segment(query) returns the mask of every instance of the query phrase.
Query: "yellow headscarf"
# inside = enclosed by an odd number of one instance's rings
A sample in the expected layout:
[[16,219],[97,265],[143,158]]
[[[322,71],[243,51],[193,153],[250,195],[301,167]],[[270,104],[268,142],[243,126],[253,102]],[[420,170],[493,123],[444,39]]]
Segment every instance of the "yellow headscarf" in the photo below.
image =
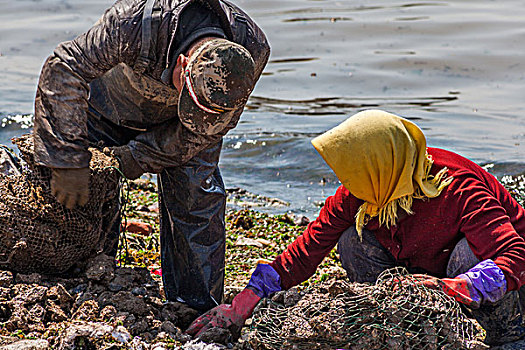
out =
[[335,173],[345,188],[356,197],[364,201],[356,216],[356,228],[360,236],[369,218],[379,216],[379,223],[388,227],[396,223],[398,206],[410,214],[413,198],[435,198],[452,181],[451,177],[446,177],[447,168],[443,168],[434,176],[429,174],[433,161],[426,151],[426,140],[421,129],[413,123],[401,117],[379,110],[368,110],[356,114],[337,126],[312,140],[312,144]]

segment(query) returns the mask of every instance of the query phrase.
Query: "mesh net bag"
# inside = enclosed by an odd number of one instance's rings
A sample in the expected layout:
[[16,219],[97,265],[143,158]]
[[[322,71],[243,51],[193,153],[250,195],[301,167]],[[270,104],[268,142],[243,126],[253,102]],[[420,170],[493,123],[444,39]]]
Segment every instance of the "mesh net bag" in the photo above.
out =
[[76,263],[84,260],[100,251],[104,245],[107,230],[115,220],[118,212],[120,180],[117,168],[118,162],[95,149],[90,149],[92,156],[91,162],[90,197],[87,205],[70,210],[57,202],[50,190],[50,169],[34,164],[32,137],[28,134],[12,140],[20,152],[21,159],[7,154],[6,147],[2,148],[2,158],[11,157],[10,167],[2,163],[0,177],[0,267],[17,272],[62,273]]
[[310,287],[295,305],[284,306],[275,296],[260,303],[253,315],[252,328],[246,339],[255,350],[270,349],[339,349],[366,350],[385,349],[393,350],[416,349],[484,349],[488,348],[480,340],[483,336],[483,331],[475,321],[466,317],[457,302],[443,292],[429,289],[418,283],[418,276],[409,275],[404,268],[388,269],[380,275],[375,285],[352,283],[339,280]]

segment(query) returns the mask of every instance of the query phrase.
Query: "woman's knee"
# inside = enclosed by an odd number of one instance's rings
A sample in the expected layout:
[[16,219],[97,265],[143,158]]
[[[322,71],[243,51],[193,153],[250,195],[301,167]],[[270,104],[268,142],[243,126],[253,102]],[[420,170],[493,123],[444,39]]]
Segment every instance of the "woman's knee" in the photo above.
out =
[[373,232],[367,230],[363,230],[362,238],[358,235],[356,229],[352,226],[344,232],[339,241],[338,246],[338,251],[341,263],[343,267],[346,271],[349,279],[353,282],[375,282],[379,274],[386,269],[396,266],[394,259],[391,255],[377,240]]
[[447,277],[455,277],[458,275],[466,272],[480,262],[478,258],[474,254],[467,241],[466,238],[462,238],[456,245],[450,256],[449,261],[447,267]]

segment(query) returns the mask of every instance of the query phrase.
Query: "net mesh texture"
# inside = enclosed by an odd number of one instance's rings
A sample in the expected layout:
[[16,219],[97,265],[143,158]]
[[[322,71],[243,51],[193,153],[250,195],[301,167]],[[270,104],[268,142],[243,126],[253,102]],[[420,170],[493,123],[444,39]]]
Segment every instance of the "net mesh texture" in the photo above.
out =
[[475,321],[467,318],[456,301],[441,291],[429,289],[421,284],[421,275],[411,275],[403,268],[394,268],[383,272],[374,285],[351,283],[341,280],[318,284],[307,289],[296,304],[285,306],[277,295],[260,303],[254,312],[248,341],[255,350],[292,349],[341,349],[364,350],[387,349],[391,350],[418,349],[487,349],[482,342],[483,331]]
[[67,270],[76,263],[93,256],[103,248],[107,230],[116,219],[115,214],[118,210],[119,202],[120,176],[118,170],[118,161],[105,155],[96,149],[90,148],[92,155],[90,166],[91,173],[89,201],[86,205],[70,210],[55,200],[50,190],[51,169],[34,164],[32,136],[28,135],[13,139],[13,143],[19,148],[21,160],[13,155],[7,155],[6,147],[2,148],[2,159],[11,158],[10,167],[3,163],[0,178],[0,267],[17,272],[60,273]]

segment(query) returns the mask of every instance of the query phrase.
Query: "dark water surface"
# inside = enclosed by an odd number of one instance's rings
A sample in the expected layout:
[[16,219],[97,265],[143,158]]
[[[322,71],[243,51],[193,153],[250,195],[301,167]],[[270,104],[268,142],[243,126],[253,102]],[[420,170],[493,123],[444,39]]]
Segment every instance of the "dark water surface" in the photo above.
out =
[[[525,3],[516,0],[482,1],[420,1],[238,0],[238,4],[250,14],[266,32],[272,47],[271,60],[258,84],[238,127],[227,136],[221,161],[224,178],[228,187],[243,187],[253,192],[282,199],[291,203],[289,210],[314,216],[318,209],[314,203],[333,193],[338,181],[309,143],[312,138],[337,124],[350,115],[367,108],[380,108],[413,120],[425,131],[429,145],[451,149],[484,165],[490,164],[493,174],[522,174],[525,169]],[[33,110],[32,102],[41,65],[59,41],[70,39],[90,27],[112,2],[104,0],[0,0],[0,115],[8,120],[23,120],[0,129],[0,142],[7,143],[10,137],[26,132]]]

